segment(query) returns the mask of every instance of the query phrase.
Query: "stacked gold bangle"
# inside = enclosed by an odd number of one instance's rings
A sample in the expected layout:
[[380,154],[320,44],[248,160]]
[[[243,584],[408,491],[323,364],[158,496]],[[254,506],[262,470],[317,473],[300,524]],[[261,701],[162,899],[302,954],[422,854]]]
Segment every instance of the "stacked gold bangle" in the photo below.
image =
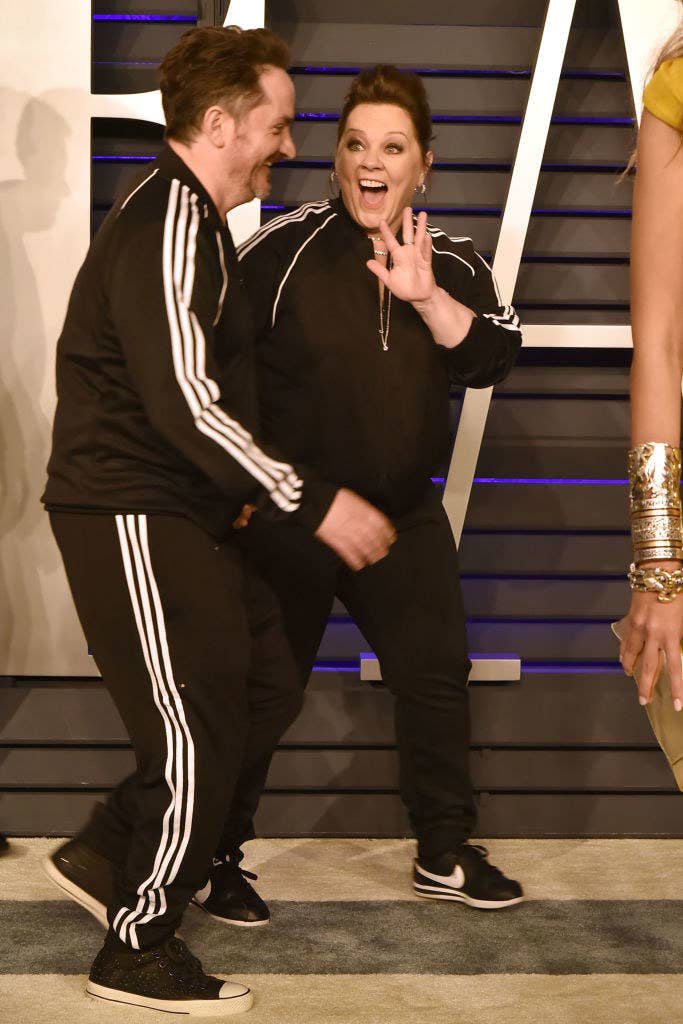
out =
[[652,559],[683,559],[683,531],[681,521],[680,477],[681,473],[681,450],[664,443],[647,442],[632,448],[628,454],[628,467],[630,486],[630,511],[635,563]]
[[636,569],[637,564],[647,560],[666,559],[683,560],[683,528],[681,518],[680,478],[681,474],[681,450],[665,443],[646,442],[631,449],[628,454],[629,489],[631,526],[635,562],[628,576],[633,589],[656,591],[661,600],[671,600],[681,589],[679,579],[666,579],[670,574],[660,568],[657,573],[649,573]]

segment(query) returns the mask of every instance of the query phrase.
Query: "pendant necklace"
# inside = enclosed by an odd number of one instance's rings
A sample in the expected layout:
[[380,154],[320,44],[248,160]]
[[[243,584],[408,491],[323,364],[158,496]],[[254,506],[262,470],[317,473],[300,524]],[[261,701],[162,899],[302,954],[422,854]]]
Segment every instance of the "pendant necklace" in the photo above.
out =
[[384,298],[380,296],[379,305],[379,332],[383,351],[388,351],[389,347],[388,343],[389,337],[390,324],[391,304],[392,294],[390,290],[386,289],[388,292],[388,299],[386,303],[386,319],[383,312]]
[[[388,251],[380,248],[377,248],[373,245],[374,256],[384,256],[388,255]],[[368,236],[374,244],[376,242],[382,244],[384,244],[381,236]]]
[[[389,348],[388,342],[389,338],[391,307],[392,292],[387,288],[388,294],[388,298],[386,302],[386,318],[384,311],[384,297],[378,289],[379,297],[379,323],[378,332],[380,335],[382,350],[386,352]],[[374,257],[389,255],[387,250],[379,248],[375,248],[375,243],[383,243],[382,236],[368,236],[373,244]]]

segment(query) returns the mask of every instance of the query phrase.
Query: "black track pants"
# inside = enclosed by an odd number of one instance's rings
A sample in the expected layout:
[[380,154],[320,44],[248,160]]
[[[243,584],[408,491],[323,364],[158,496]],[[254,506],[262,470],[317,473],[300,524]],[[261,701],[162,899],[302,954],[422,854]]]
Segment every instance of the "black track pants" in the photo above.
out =
[[[245,765],[255,785],[263,786],[271,752],[301,706],[301,686],[282,630],[274,596],[232,543],[219,546],[188,519],[158,515],[95,515],[52,512],[51,523],[61,551],[78,614],[96,662],[132,740],[138,769],[97,812],[85,832],[96,849],[122,864],[118,905],[109,909],[109,922],[121,940],[137,950],[156,945],[175,929],[192,894],[203,885],[233,797],[236,780]],[[252,659],[257,668],[249,685],[249,667]]]
[[[399,535],[387,558],[359,572],[350,571],[324,546],[293,525],[270,526],[254,518],[243,539],[249,551],[280,599],[288,637],[305,686],[336,594],[340,598],[380,660],[383,680],[395,696],[395,721],[400,770],[400,789],[418,842],[418,855],[428,859],[454,848],[471,834],[476,819],[469,765],[470,728],[467,683],[470,668],[456,547],[437,492],[428,494],[420,507],[393,519]],[[260,795],[259,780],[247,770],[241,773],[236,790],[240,797],[240,814],[230,811],[219,849],[233,849],[244,829],[245,807],[255,810]]]

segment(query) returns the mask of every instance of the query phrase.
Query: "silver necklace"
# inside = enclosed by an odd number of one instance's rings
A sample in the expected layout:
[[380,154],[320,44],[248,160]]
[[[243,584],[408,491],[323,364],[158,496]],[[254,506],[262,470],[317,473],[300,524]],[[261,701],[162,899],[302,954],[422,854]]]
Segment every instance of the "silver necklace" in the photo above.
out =
[[380,297],[379,304],[379,327],[378,329],[380,336],[383,351],[388,351],[389,347],[388,343],[389,337],[391,305],[392,293],[389,291],[386,314],[386,322],[383,311],[383,297]]
[[384,256],[388,255],[388,250],[380,248],[376,248],[374,244],[376,241],[383,244],[383,240],[381,236],[368,236],[373,243],[373,250],[375,256]]
[[[379,303],[379,324],[378,331],[380,335],[382,350],[386,352],[389,348],[388,342],[389,338],[392,293],[389,289],[389,293],[386,305],[386,322],[385,320],[383,307],[385,302],[380,294]],[[373,243],[374,256],[388,256],[388,250],[374,248],[374,242],[384,243],[381,236],[368,236]]]

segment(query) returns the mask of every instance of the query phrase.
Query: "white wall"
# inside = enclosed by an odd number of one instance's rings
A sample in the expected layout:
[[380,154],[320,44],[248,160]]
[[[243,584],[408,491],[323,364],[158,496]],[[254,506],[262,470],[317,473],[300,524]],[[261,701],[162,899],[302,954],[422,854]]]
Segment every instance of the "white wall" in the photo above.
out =
[[54,351],[71,285],[88,243],[90,194],[89,142],[90,38],[90,5],[78,0],[45,1],[28,4],[3,4],[0,27],[0,212],[2,351],[0,394],[0,443],[3,449],[0,482],[0,674],[36,674],[85,673],[93,671],[65,587],[59,557],[39,501],[44,482],[54,400]]
[[[164,123],[158,92],[128,96],[91,96],[91,4],[85,0],[34,0],[24,3],[4,2],[0,14],[0,323],[3,359],[0,368],[0,675],[96,675],[71,602],[60,559],[39,499],[44,487],[54,405],[54,351],[72,284],[90,241],[90,119],[94,116],[134,117]],[[263,24],[263,0],[233,0],[229,22],[251,28]],[[259,209],[251,204],[233,227],[244,238],[258,225]]]

